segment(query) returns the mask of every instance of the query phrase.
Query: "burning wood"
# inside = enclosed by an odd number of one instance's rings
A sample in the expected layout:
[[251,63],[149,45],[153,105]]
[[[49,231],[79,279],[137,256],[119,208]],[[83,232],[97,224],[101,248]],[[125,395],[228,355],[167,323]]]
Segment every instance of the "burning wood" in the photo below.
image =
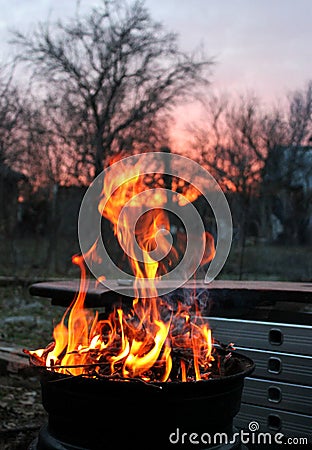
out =
[[[136,295],[130,310],[117,308],[104,320],[99,318],[98,313],[84,308],[84,304],[88,285],[84,260],[95,261],[99,259],[97,252],[97,242],[92,245],[89,251],[81,256],[73,256],[73,262],[79,266],[81,271],[80,290],[75,300],[53,332],[54,342],[44,349],[28,352],[34,364],[45,367],[49,370],[64,374],[125,379],[139,379],[145,382],[183,381],[197,381],[224,375],[231,362],[231,348],[221,353],[215,351],[212,335],[207,322],[201,317],[199,304],[195,301],[188,304],[182,300],[176,303],[175,307],[167,300],[158,296],[155,281],[163,276],[167,268],[173,266],[177,260],[177,252],[168,239],[170,225],[168,217],[164,209],[167,199],[164,189],[154,191],[149,189],[140,173],[139,161],[136,165],[125,165],[123,170],[111,177],[109,171],[105,176],[104,183],[98,207],[99,213],[111,222],[120,245],[124,250],[136,280],[134,286]],[[213,258],[215,253],[213,238],[206,232],[197,239],[203,239],[207,244],[203,259],[205,263]]]
[[[196,351],[191,344],[202,339],[202,330],[196,322],[196,317],[193,323],[187,314],[184,318],[184,333],[177,333],[177,327],[173,318],[167,337],[167,345],[160,353],[153,365],[142,365],[142,369],[135,375],[129,376],[127,362],[130,352],[131,345],[127,346],[128,351],[124,353],[123,329],[128,329],[127,337],[137,343],[139,351],[135,355],[142,361],[145,357],[149,357],[156,345],[154,341],[141,327],[137,333],[133,329],[133,317],[130,317],[128,322],[118,322],[118,317],[123,314],[120,309],[116,309],[111,314],[108,320],[112,321],[116,320],[119,325],[115,331],[114,340],[105,331],[106,323],[99,322],[103,335],[96,335],[93,341],[94,347],[81,347],[69,353],[64,350],[58,358],[54,359],[50,355],[55,352],[56,343],[52,342],[42,351],[24,351],[31,356],[31,363],[44,368],[49,357],[49,370],[65,374],[119,380],[132,378],[146,382],[169,381],[187,381],[204,380],[231,375],[241,371],[240,361],[233,356],[233,344],[226,346],[216,342],[212,346],[210,330],[204,326],[209,342],[201,345],[197,344]],[[83,359],[84,363],[63,363],[65,354],[76,361]],[[167,348],[170,348],[170,366],[168,362]],[[181,320],[180,316],[176,314],[175,319]],[[136,339],[139,334],[140,341]],[[110,345],[106,345],[110,341]]]

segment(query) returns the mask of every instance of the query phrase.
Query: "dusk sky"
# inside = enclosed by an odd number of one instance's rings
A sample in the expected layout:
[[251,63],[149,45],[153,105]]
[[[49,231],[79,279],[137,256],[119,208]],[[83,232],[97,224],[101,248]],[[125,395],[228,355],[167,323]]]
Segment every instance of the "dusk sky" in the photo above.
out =
[[[288,91],[303,87],[312,76],[312,57],[311,53],[312,33],[312,0],[306,0],[146,0],[145,4],[149,9],[154,19],[162,22],[168,30],[178,32],[181,48],[190,51],[202,45],[207,56],[213,56],[216,62],[211,79],[213,89],[235,93],[252,91],[266,101],[271,102],[283,97]],[[4,61],[10,52],[6,43],[9,37],[8,29],[13,28],[30,31],[33,25],[40,20],[63,18],[75,14],[77,0],[0,0],[1,13],[0,20],[0,58]],[[80,9],[84,11],[101,3],[101,0],[80,0]]]

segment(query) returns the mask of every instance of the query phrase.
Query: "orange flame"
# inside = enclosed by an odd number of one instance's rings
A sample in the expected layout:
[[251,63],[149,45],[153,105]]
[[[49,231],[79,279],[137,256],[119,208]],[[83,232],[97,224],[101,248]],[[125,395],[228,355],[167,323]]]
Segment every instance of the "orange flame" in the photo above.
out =
[[[129,378],[138,377],[145,381],[166,381],[177,379],[185,382],[191,379],[199,380],[208,378],[213,358],[213,343],[210,329],[200,316],[198,307],[192,317],[191,307],[181,303],[176,308],[158,296],[155,281],[165,273],[169,258],[170,264],[178,259],[178,252],[171,245],[167,237],[170,227],[168,216],[163,208],[167,201],[165,192],[150,192],[140,173],[140,163],[133,166],[125,166],[118,176],[111,176],[110,169],[106,173],[98,207],[100,214],[111,222],[116,236],[122,248],[126,249],[130,265],[136,280],[134,285],[135,295],[131,309],[127,312],[118,307],[105,319],[99,319],[99,315],[83,307],[88,285],[84,259],[89,258],[96,260],[96,242],[86,255],[73,257],[72,261],[80,267],[81,277],[79,293],[53,332],[54,344],[42,349],[29,353],[38,363],[58,372],[76,375],[103,376]],[[203,238],[207,244],[202,263],[207,263],[214,257],[215,251],[213,238],[206,232]],[[180,360],[179,370],[173,375],[173,355],[184,355]],[[146,204],[157,205],[156,209],[147,209]],[[133,215],[140,218],[134,222]]]

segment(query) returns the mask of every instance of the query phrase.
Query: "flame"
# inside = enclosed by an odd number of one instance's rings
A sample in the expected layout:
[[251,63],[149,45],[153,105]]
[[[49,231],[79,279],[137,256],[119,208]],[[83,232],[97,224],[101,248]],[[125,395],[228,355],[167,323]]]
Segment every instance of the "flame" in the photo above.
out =
[[[213,360],[213,342],[210,329],[201,317],[199,309],[181,302],[174,306],[167,300],[158,296],[156,282],[166,272],[166,268],[178,260],[178,251],[172,247],[169,239],[170,223],[164,208],[167,200],[165,190],[150,191],[140,173],[140,163],[130,167],[125,165],[118,175],[111,176],[111,171],[107,169],[98,206],[98,212],[112,223],[116,238],[127,254],[132,271],[135,276],[135,297],[129,311],[116,307],[107,318],[101,319],[97,312],[84,308],[84,305],[88,284],[84,259],[97,261],[96,242],[84,256],[75,255],[72,259],[73,263],[79,266],[81,272],[80,289],[61,321],[54,329],[53,335],[54,343],[44,349],[28,352],[38,363],[58,372],[77,375],[116,377],[128,379],[139,378],[145,381],[201,380],[209,377]],[[208,232],[201,237],[207,242],[202,264],[208,263],[214,257],[215,251],[213,238]],[[179,367],[173,364],[173,359],[179,359]],[[189,193],[194,198],[196,191]],[[157,205],[151,209],[146,205]]]
[[[213,236],[208,232],[204,231],[201,237],[195,236],[189,236],[189,239],[201,239],[203,243],[204,253],[201,261],[199,266],[203,266],[207,264],[212,261],[215,256],[216,252],[214,240]],[[179,230],[177,233],[177,247],[180,254],[183,256],[186,250],[187,240],[187,234],[183,231]]]
[[213,236],[208,232],[204,232],[202,238],[205,244],[204,249],[204,254],[202,258],[202,260],[200,264],[201,266],[206,264],[212,261],[212,260],[215,256],[216,252],[214,240]]
[[178,197],[178,202],[180,206],[185,206],[189,202],[194,202],[199,196],[200,198],[201,193],[195,186],[191,185],[184,180],[180,179],[178,180],[174,179],[172,182],[172,190],[176,192],[181,193],[182,195]]

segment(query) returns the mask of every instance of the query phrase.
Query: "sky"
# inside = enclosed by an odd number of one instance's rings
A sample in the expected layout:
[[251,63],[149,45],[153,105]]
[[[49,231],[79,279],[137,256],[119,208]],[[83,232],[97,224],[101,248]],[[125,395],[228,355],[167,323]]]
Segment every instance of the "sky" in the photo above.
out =
[[[312,0],[144,0],[154,19],[162,22],[168,31],[178,32],[180,46],[183,50],[192,51],[197,48],[204,48],[206,55],[214,58],[215,63],[211,77],[211,89],[236,94],[244,93],[252,91],[266,103],[276,102],[290,91],[304,87],[308,80],[312,79]],[[5,61],[12,51],[7,44],[10,35],[9,30],[13,28],[29,32],[37,22],[61,17],[65,18],[74,14],[77,2],[73,0],[0,0],[0,60]],[[79,4],[82,11],[101,3],[101,0],[80,0]]]
[[[202,42],[208,55],[212,55],[216,61],[212,80],[213,84],[217,89],[240,92],[247,90],[253,90],[267,101],[277,98],[288,90],[300,88],[312,77],[312,0],[306,0],[187,0],[158,0],[154,6],[155,16],[176,30],[180,35],[180,41],[182,46],[190,49]],[[151,5],[155,4],[154,0],[149,0],[146,4]]]

